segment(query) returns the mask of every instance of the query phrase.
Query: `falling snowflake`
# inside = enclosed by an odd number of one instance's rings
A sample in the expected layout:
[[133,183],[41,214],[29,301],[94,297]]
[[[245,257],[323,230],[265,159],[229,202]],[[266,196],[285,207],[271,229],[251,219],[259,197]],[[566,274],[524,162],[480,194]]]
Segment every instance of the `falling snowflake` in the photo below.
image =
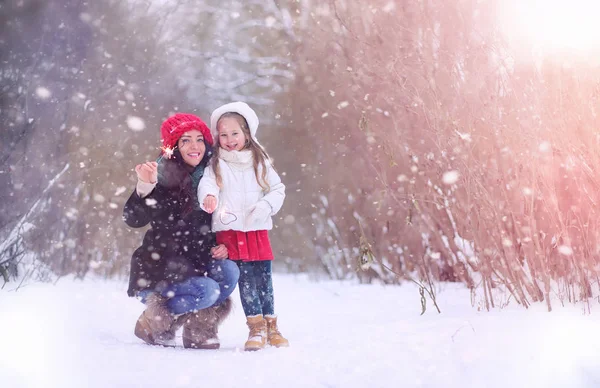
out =
[[573,253],[573,252],[572,248],[566,245],[562,245],[558,247],[558,252],[563,255],[568,256],[572,255]]
[[549,152],[551,149],[551,144],[547,141],[541,142],[538,148],[540,152]]
[[130,129],[137,132],[145,129],[145,122],[140,117],[134,116],[128,116],[127,119],[127,124]]
[[37,87],[35,92],[36,94],[39,98],[44,100],[49,99],[52,95],[51,91],[48,89],[44,87]]
[[95,269],[100,268],[102,263],[94,260],[93,260],[89,262],[89,264],[90,268]]
[[448,171],[443,174],[442,180],[444,184],[449,185],[455,184],[458,180],[460,175],[458,171],[454,170],[450,170],[452,171]]
[[455,133],[463,140],[467,142],[471,142],[472,141],[470,133],[464,133],[460,132],[457,130],[455,130]]
[[265,26],[269,28],[273,27],[275,25],[276,21],[276,19],[272,16],[268,16],[265,20]]
[[149,283],[146,279],[142,278],[141,278],[137,280],[137,285],[141,288],[142,288],[146,287]]
[[393,11],[396,7],[395,3],[392,1],[391,1],[387,3],[382,9],[384,12],[389,13]]
[[92,18],[92,17],[89,13],[82,12],[79,16],[80,20],[86,23],[87,23],[91,22]]

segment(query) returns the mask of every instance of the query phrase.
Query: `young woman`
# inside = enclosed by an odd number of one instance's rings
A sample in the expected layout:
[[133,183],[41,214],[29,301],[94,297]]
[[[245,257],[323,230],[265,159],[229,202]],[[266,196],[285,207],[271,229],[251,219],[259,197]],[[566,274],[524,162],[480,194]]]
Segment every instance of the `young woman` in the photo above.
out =
[[217,334],[218,325],[229,314],[231,307],[230,295],[235,288],[240,273],[235,263],[227,259],[229,253],[223,244],[218,245],[211,229],[211,216],[198,206],[197,187],[210,157],[213,140],[209,129],[201,119],[191,114],[178,113],[165,121],[161,127],[163,150],[158,162],[147,162],[136,166],[137,186],[125,205],[123,216],[129,226],[137,228],[151,224],[141,245],[132,256],[128,296],[138,296],[147,307],[136,323],[134,334],[149,344],[168,346],[174,346],[175,331],[183,325],[183,345],[187,348],[207,348],[214,349],[220,346]]

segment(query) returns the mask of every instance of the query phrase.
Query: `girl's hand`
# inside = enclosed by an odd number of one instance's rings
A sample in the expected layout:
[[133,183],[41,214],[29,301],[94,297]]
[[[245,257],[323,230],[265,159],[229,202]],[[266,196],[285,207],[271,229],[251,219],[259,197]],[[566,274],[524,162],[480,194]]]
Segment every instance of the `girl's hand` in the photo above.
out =
[[138,180],[139,180],[145,183],[149,183],[153,184],[157,183],[158,171],[158,162],[146,162],[142,164],[136,165],[135,170]]
[[211,253],[214,259],[224,259],[228,258],[228,251],[225,245],[223,243],[211,248]]
[[216,198],[212,195],[207,195],[204,200],[203,202],[203,206],[207,213],[212,214],[214,211],[216,207],[217,202]]
[[271,215],[272,209],[270,205],[264,200],[260,200],[249,209],[248,216],[249,225],[262,224],[266,223]]

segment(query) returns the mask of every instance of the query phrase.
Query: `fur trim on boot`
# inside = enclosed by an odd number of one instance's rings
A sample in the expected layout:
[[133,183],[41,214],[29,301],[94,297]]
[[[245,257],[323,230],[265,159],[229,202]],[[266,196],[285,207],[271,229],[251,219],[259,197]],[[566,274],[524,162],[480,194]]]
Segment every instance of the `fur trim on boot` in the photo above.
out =
[[230,313],[232,308],[232,303],[231,298],[228,298],[218,306],[214,306],[192,313],[186,314],[186,318],[184,322],[184,328],[182,337],[184,348],[201,349],[217,349],[221,346],[218,336],[218,327],[227,317]]
[[138,319],[134,330],[134,334],[145,342],[151,345],[175,346],[175,332],[184,323],[171,314],[166,305],[167,299],[157,294],[152,294],[147,297],[146,304],[147,308]]
[[233,303],[231,297],[229,297],[219,305],[217,306],[212,306],[215,308],[219,325],[228,317],[231,312],[233,308]]

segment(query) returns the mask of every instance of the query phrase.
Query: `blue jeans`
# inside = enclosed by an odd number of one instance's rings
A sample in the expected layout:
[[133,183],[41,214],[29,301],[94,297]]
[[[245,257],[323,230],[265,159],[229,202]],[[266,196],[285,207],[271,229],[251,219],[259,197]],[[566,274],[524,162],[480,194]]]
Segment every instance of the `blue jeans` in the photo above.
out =
[[272,280],[272,264],[269,259],[268,261],[254,261],[250,262],[236,261],[240,271],[239,280],[238,284],[239,288],[241,303],[246,316],[263,315],[274,315],[274,300]]
[[[233,261],[227,260],[211,260],[207,272],[207,276],[200,276],[192,277],[182,282],[171,284],[161,291],[161,296],[168,298],[167,301],[167,308],[174,314],[182,314],[207,308],[214,305],[218,305],[231,295],[235,287],[239,277],[239,269]],[[150,290],[144,290],[138,294],[144,304],[149,294],[155,291]]]

